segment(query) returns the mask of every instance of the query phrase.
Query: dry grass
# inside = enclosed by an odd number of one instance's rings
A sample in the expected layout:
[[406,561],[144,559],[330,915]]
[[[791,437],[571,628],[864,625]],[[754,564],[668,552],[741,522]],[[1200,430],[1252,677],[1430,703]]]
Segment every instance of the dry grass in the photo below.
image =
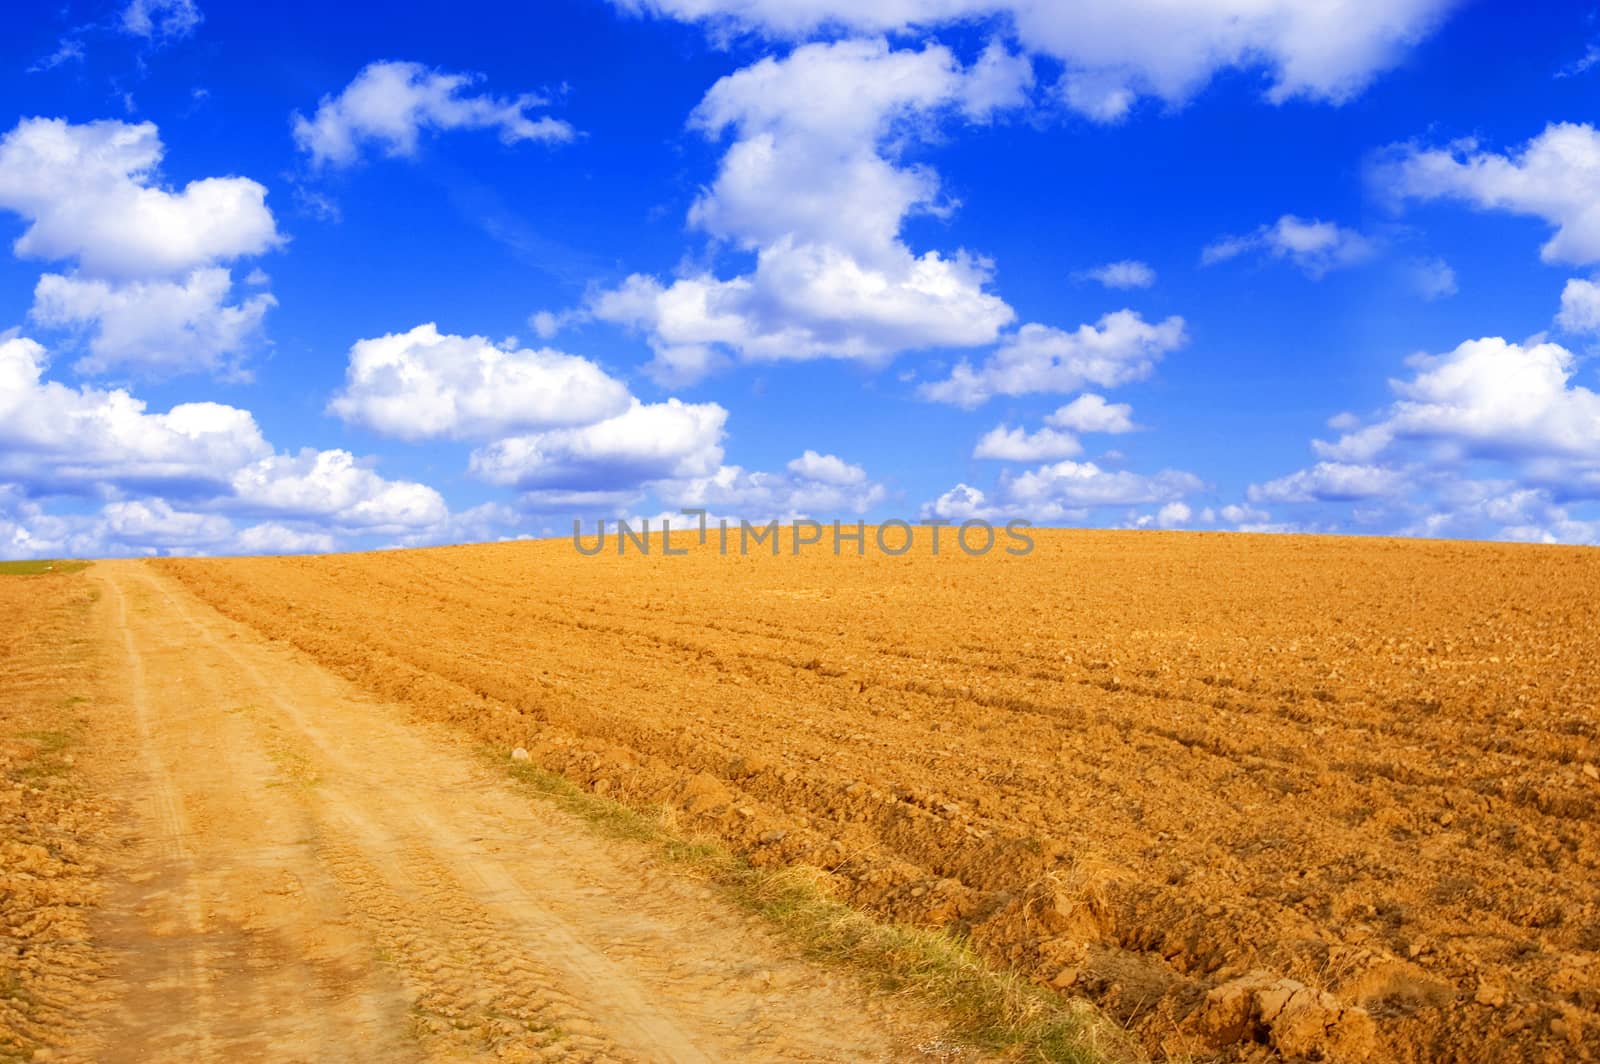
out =
[[[660,806],[641,811],[578,788],[564,777],[527,763],[512,763],[509,774],[528,789],[612,837],[647,844],[682,870],[710,883],[741,909],[759,915],[808,958],[857,970],[890,992],[904,994],[932,1007],[951,1024],[952,1033],[976,1047],[1005,1054],[1008,1059],[1046,1064],[1119,1064],[1143,1059],[1131,1039],[1090,1005],[1065,1000],[1011,972],[1000,971],[985,963],[966,942],[950,934],[883,923],[835,898],[827,871],[806,865],[769,869],[754,867],[710,835],[682,833],[675,810]],[[495,749],[484,754],[499,764],[502,755]]]
[[17,561],[0,561],[0,576],[34,576],[52,573],[60,574],[77,572],[87,568],[90,562],[77,560],[38,559]]

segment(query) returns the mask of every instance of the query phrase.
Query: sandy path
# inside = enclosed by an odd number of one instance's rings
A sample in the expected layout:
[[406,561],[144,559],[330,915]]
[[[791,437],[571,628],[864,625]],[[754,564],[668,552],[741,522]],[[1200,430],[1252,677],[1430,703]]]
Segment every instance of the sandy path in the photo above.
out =
[[797,961],[702,886],[655,866],[643,850],[598,837],[560,812],[514,792],[452,735],[405,719],[287,648],[272,644],[193,599],[180,585],[139,562],[96,564],[114,691],[124,692],[139,747],[131,769],[140,846],[116,860],[101,932],[115,976],[91,1055],[98,1060],[419,1060],[442,1059],[695,1061],[916,1060],[937,1053],[934,1028],[901,1015],[845,977]]

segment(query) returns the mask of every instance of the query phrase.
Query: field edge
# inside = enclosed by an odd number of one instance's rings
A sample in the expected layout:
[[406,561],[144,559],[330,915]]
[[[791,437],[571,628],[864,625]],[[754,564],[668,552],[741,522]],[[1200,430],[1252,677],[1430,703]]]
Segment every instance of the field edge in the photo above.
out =
[[551,803],[605,835],[645,845],[678,870],[705,881],[740,909],[759,917],[809,959],[851,970],[929,1007],[950,1024],[951,1032],[976,1048],[1004,1053],[1008,1060],[1046,1064],[1139,1064],[1147,1059],[1133,1038],[1090,1002],[1065,997],[1033,983],[1017,971],[1000,969],[986,961],[965,941],[945,931],[907,927],[880,920],[867,911],[840,901],[829,885],[829,872],[811,865],[788,864],[772,869],[756,867],[709,832],[683,833],[676,809],[658,803],[637,807],[585,790],[558,772],[529,761],[513,760],[506,766],[504,752],[485,744],[480,746],[484,760],[501,766],[524,794]]

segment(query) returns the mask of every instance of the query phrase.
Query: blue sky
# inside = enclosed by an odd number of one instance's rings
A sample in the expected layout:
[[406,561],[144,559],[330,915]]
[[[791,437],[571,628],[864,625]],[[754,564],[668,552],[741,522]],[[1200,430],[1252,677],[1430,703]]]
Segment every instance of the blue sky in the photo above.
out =
[[0,70],[0,411],[0,556],[331,550],[567,533],[574,517],[663,515],[694,505],[728,517],[1028,519],[1040,524],[1339,532],[1600,543],[1600,404],[1592,355],[1600,346],[1600,18],[1590,4],[1507,5],[1406,0],[1337,10],[1293,0],[1052,4],[1037,0],[634,0],[433,6],[384,14],[180,0],[56,4],[14,16]]

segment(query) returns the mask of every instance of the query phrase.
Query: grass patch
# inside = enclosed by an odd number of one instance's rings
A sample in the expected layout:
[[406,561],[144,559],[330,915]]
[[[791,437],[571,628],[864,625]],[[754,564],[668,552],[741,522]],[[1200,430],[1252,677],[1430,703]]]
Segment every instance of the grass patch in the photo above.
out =
[[20,732],[18,738],[32,741],[39,744],[41,754],[55,754],[75,742],[75,737],[68,732],[57,730],[37,730]]
[[66,776],[74,766],[64,752],[79,741],[77,735],[71,732],[56,730],[33,730],[16,733],[17,738],[36,744],[36,749],[31,756],[13,768],[11,774],[14,779],[37,784],[43,781]]
[[[888,990],[912,996],[931,1006],[949,1022],[953,1033],[976,1047],[1005,1054],[1008,1060],[1060,1064],[1113,1064],[1143,1059],[1125,1033],[1087,1004],[1071,1003],[1017,975],[992,968],[963,940],[948,933],[887,924],[836,899],[830,891],[827,872],[806,865],[768,870],[753,866],[718,841],[705,836],[688,837],[676,830],[670,810],[641,811],[581,789],[564,777],[527,763],[511,763],[512,778],[609,836],[649,844],[671,862],[713,884],[740,909],[760,915],[809,958],[858,970]],[[503,755],[494,750],[485,754],[503,766]]]
[[79,560],[40,559],[19,561],[0,561],[0,576],[23,576],[44,575],[50,573],[69,573],[81,571],[89,566],[90,562]]

